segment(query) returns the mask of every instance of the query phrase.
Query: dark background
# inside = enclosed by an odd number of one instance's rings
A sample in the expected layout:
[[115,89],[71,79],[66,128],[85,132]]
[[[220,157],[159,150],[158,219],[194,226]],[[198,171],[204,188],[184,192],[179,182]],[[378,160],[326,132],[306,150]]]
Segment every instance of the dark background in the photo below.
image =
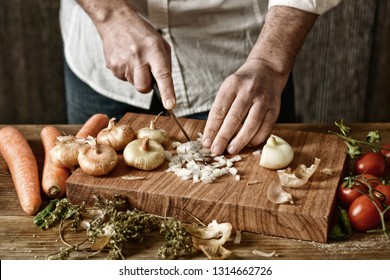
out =
[[[331,122],[343,117],[347,122],[390,122],[390,56],[388,51],[390,44],[390,1],[382,0],[344,0],[339,6],[320,17],[305,43],[297,59],[294,70],[294,74],[298,120],[302,122],[320,123]],[[62,45],[58,21],[59,1],[47,0],[1,0],[0,7],[0,124],[52,124],[67,123],[64,93]]]

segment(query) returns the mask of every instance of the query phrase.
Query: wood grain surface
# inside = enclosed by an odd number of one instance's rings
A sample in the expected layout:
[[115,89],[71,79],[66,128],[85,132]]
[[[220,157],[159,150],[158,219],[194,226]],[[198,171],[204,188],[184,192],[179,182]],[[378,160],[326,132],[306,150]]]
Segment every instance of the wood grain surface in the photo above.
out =
[[[78,168],[67,181],[67,196],[70,201],[77,204],[84,202],[91,205],[94,201],[92,194],[96,193],[111,199],[116,194],[124,195],[134,207],[150,213],[166,216],[175,216],[184,221],[193,221],[189,213],[195,216],[205,223],[209,223],[214,219],[221,222],[230,222],[235,230],[246,231],[314,241],[326,242],[330,222],[335,204],[335,191],[343,173],[346,159],[345,148],[340,140],[333,135],[284,129],[275,129],[273,133],[283,138],[293,146],[295,155],[290,167],[294,169],[300,164],[311,165],[316,157],[322,160],[317,171],[306,186],[287,190],[293,195],[294,204],[275,204],[269,201],[266,196],[268,186],[278,178],[275,170],[270,170],[259,166],[259,156],[253,155],[254,148],[244,150],[240,155],[243,159],[235,165],[241,177],[241,181],[236,181],[230,174],[224,175],[211,184],[199,183],[194,183],[190,180],[182,180],[174,174],[165,172],[168,167],[168,161],[154,171],[143,171],[127,167],[122,159],[117,167],[108,176],[96,177],[88,175]],[[128,113],[119,123],[130,124],[136,130],[149,125],[154,116]],[[184,141],[183,137],[171,118],[161,116],[156,125],[165,129],[172,135],[172,141]],[[181,119],[183,125],[192,138],[196,138],[197,133],[203,131],[204,121]],[[144,176],[146,180],[127,181],[121,178],[125,175]],[[325,174],[319,171],[325,168],[332,169],[333,175]],[[251,182],[258,182],[254,184],[247,184]]]
[[[388,76],[390,65],[390,55],[388,50],[390,43],[390,0],[355,0],[353,1],[343,1],[336,7],[320,17],[311,31],[294,65],[294,78],[298,121],[309,123],[331,122],[335,119],[342,116],[350,122],[389,122],[390,112],[387,108],[390,101],[390,80]],[[66,123],[66,112],[64,88],[62,43],[59,26],[59,11],[60,1],[34,0],[2,0],[0,7],[0,68],[0,122],[9,124],[54,123]]]
[[[270,259],[251,253],[255,249],[267,252],[276,251],[272,260],[322,260],[328,259],[337,260],[390,260],[390,241],[381,233],[361,233],[354,231],[348,240],[336,241],[330,239],[325,243],[272,236],[247,232],[242,232],[241,242],[237,244],[233,242],[235,237],[234,233],[226,243],[226,248],[232,251],[231,260],[249,260]],[[42,260],[51,254],[56,253],[65,246],[59,237],[58,226],[48,230],[41,230],[33,224],[33,217],[26,216],[20,207],[10,174],[4,160],[0,155],[0,260]],[[157,252],[162,244],[164,238],[157,233],[146,237],[141,244],[131,244],[126,251],[126,259],[149,260],[159,259]],[[43,148],[38,134],[44,125],[17,125],[16,127],[22,131],[31,146],[36,157],[41,171],[43,164]],[[381,132],[383,144],[390,141],[390,123],[363,123],[358,124],[351,124],[352,131],[351,135],[359,139],[364,139],[368,131],[377,129]],[[278,124],[275,129],[289,129],[312,132],[326,133],[330,129],[335,129],[333,124]],[[72,233],[67,231],[65,237],[68,242],[72,244],[78,243],[85,239],[85,232]],[[60,130],[67,134],[75,134],[81,126],[74,125],[55,125]],[[83,259],[92,253],[87,251],[71,257],[75,259]],[[106,251],[89,258],[94,259],[101,259],[106,257]],[[207,259],[202,253],[197,253],[192,259]],[[353,162],[349,161],[349,169]],[[390,228],[390,220],[386,224]]]

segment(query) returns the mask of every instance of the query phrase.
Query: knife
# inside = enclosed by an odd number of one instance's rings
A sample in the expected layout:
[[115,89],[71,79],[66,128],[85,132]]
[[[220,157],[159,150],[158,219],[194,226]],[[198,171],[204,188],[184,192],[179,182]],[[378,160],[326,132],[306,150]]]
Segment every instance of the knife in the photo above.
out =
[[[206,160],[203,155],[191,139],[181,123],[180,122],[174,113],[173,110],[167,110],[167,111],[170,116],[174,121],[176,123],[180,130],[183,134],[188,142],[190,143],[193,149],[198,155],[202,160],[202,161],[206,162]],[[157,96],[162,103],[162,101],[161,94],[157,84],[157,82],[153,76],[152,77],[152,87]]]

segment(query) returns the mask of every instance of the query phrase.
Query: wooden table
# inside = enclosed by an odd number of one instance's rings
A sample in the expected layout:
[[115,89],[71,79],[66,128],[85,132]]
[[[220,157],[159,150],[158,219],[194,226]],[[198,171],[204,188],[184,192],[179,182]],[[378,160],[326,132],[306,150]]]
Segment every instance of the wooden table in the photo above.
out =
[[[276,256],[272,259],[302,259],[306,260],[317,259],[390,259],[390,241],[382,234],[366,234],[354,232],[351,238],[346,241],[337,242],[330,240],[326,243],[320,243],[247,233],[242,233],[242,238],[240,244],[234,244],[233,239],[226,243],[226,247],[233,252],[231,259],[262,259],[251,252],[255,249],[267,252],[276,251]],[[4,160],[0,155],[0,259],[18,259],[22,260],[37,259],[44,259],[50,254],[58,252],[63,245],[59,237],[57,227],[44,231],[33,225],[33,217],[26,216],[20,207],[8,169]],[[159,235],[151,235],[140,244],[132,246],[126,256],[130,259],[158,259],[157,252],[163,242]],[[40,131],[44,125],[15,125],[27,138],[36,156],[41,172],[43,163],[43,149],[39,136]],[[390,123],[361,123],[348,125],[352,128],[352,136],[357,138],[364,139],[368,131],[379,130],[382,136],[383,143],[390,142]],[[335,126],[331,124],[278,124],[278,128],[283,128],[326,133],[329,129],[336,130]],[[68,134],[75,134],[80,127],[76,125],[57,125],[56,127]],[[205,259],[204,255],[199,253],[193,257],[199,259]],[[104,258],[105,254],[98,254],[93,258]],[[72,240],[83,239],[83,235]]]

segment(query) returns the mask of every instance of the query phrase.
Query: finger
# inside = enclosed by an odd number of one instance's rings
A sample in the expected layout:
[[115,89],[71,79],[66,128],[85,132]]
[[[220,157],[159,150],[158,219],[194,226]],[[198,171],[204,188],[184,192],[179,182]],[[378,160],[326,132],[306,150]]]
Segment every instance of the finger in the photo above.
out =
[[211,147],[211,151],[216,154],[222,154],[245,118],[250,108],[250,103],[249,99],[245,98],[236,98],[233,103],[222,124],[215,138]]
[[[204,130],[203,135],[202,143],[204,147],[210,148],[213,143],[216,136],[233,102],[236,96],[233,91],[229,89],[226,91],[224,91],[224,83],[220,89],[212,106],[209,113]],[[224,95],[222,92],[226,92]]]
[[279,110],[272,109],[267,111],[261,124],[255,135],[252,138],[249,143],[249,145],[254,147],[263,143],[270,134],[276,122],[279,112]]
[[149,93],[151,90],[151,74],[150,69],[148,65],[144,65],[140,67],[135,67],[133,73],[134,85],[137,90],[138,91],[142,93]]
[[161,44],[157,45],[153,55],[150,60],[150,66],[152,74],[156,81],[159,88],[163,105],[165,109],[170,110],[176,107],[176,98],[171,70],[171,53],[169,44],[163,40]]
[[164,107],[165,109],[170,110],[174,109],[176,105],[176,99],[173,82],[172,76],[170,72],[164,72],[164,74],[153,74],[157,82],[158,87],[161,95],[161,99]]
[[236,154],[238,153],[251,142],[252,138],[256,135],[256,133],[260,127],[265,114],[265,112],[262,108],[262,102],[255,102],[250,109],[248,114],[243,124],[237,134],[229,144],[227,150],[231,154]]

